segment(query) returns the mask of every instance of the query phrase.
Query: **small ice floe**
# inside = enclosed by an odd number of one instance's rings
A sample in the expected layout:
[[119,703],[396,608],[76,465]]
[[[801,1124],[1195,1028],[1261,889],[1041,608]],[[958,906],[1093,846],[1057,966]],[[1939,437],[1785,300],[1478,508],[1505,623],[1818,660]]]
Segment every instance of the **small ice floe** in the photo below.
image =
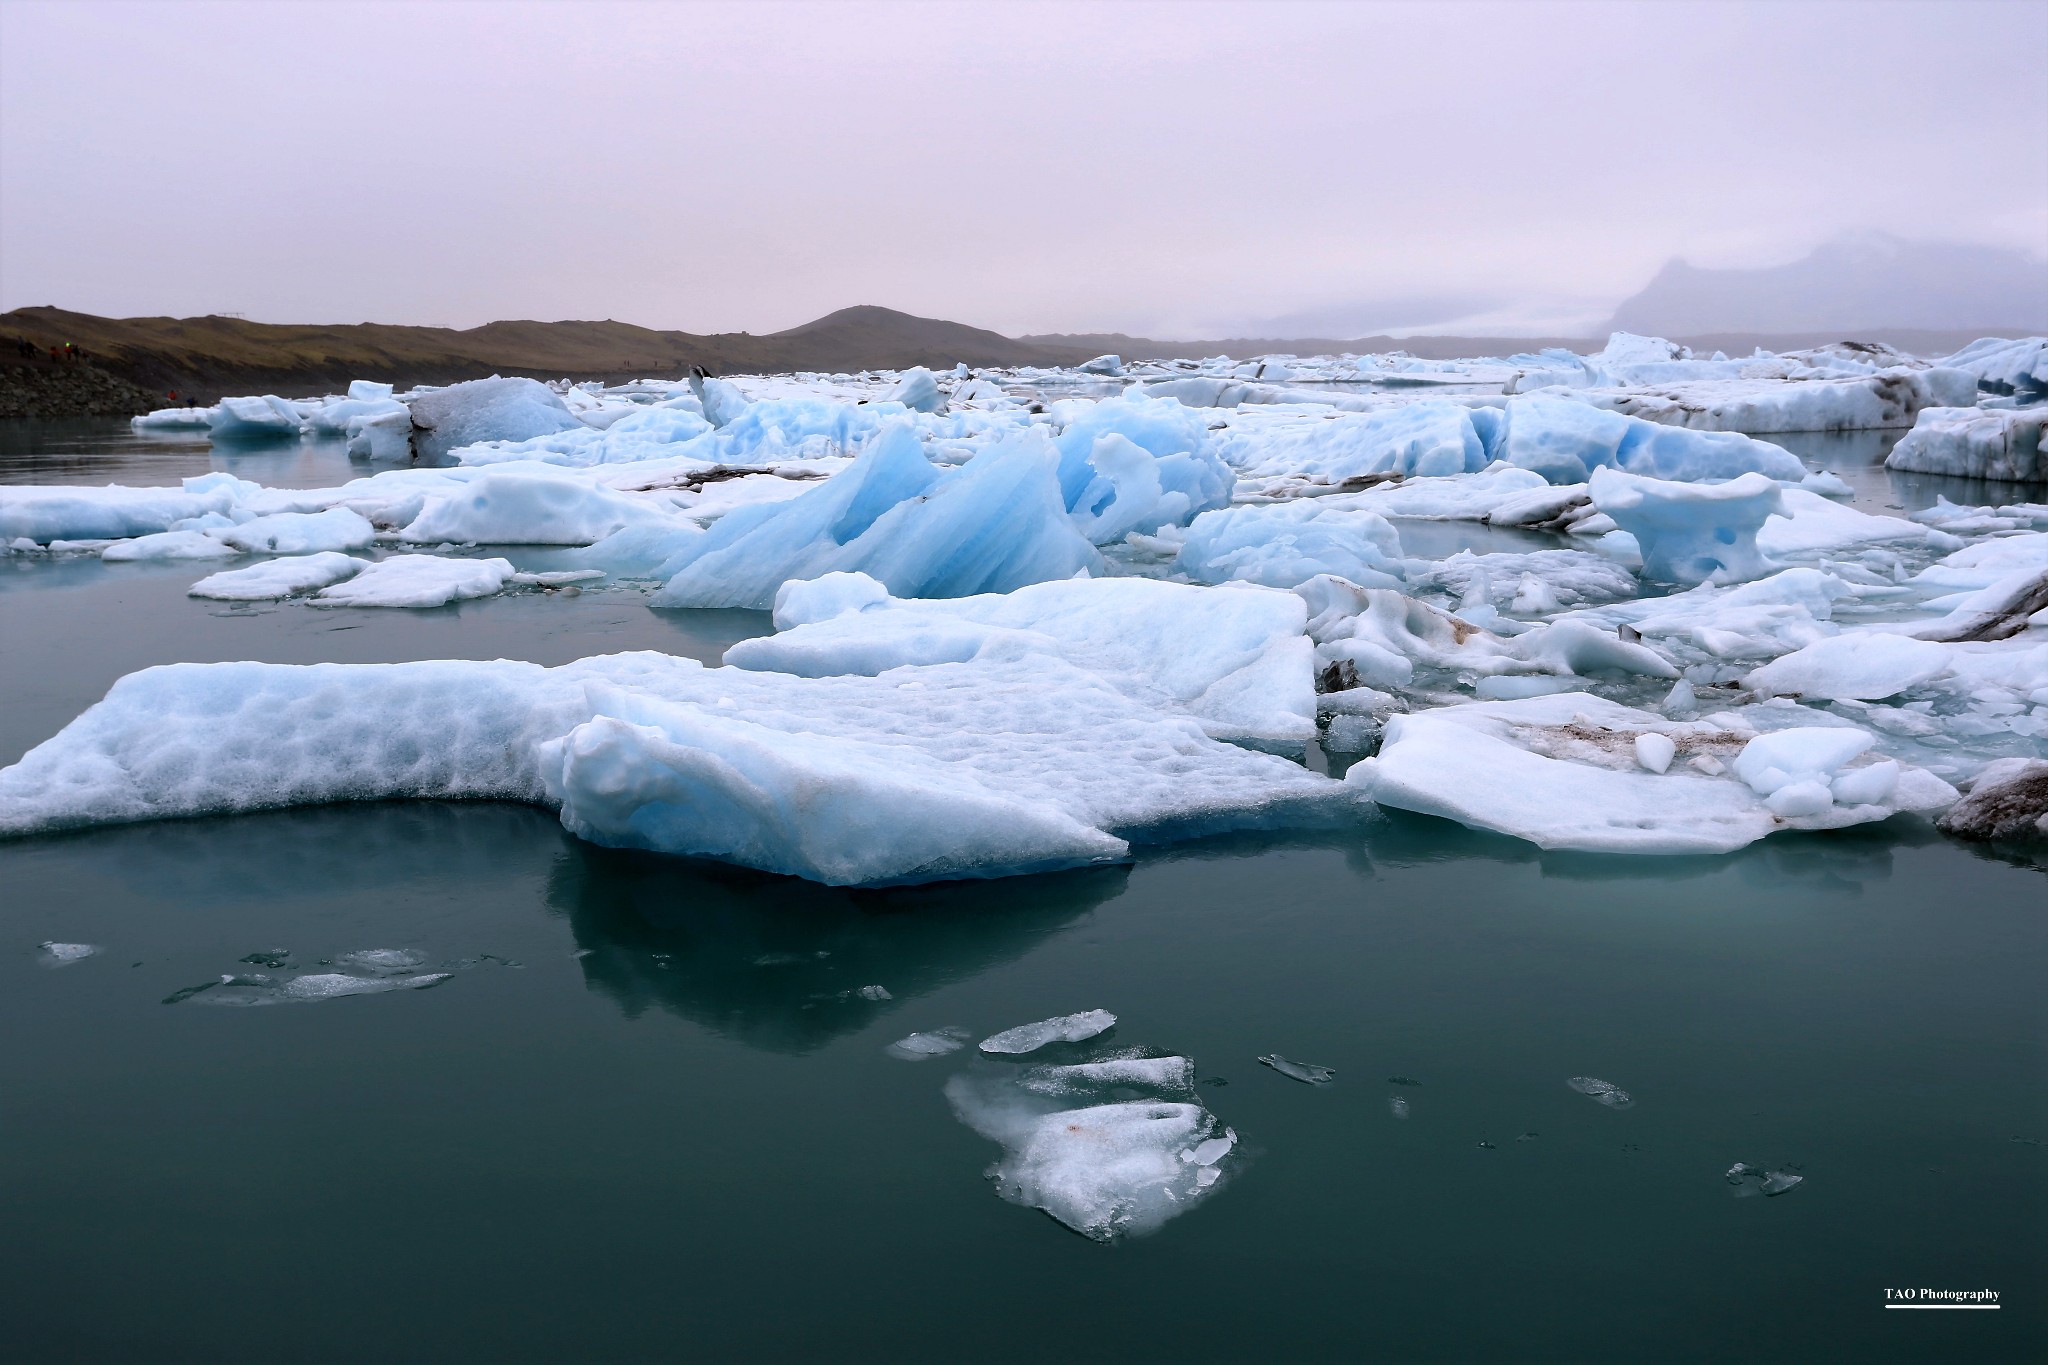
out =
[[[1184,1098],[1194,1067],[1187,1058],[1124,1056],[1076,1065],[1019,1070],[985,1063],[950,1080],[945,1091],[960,1120],[1004,1147],[1004,1156],[989,1172],[1003,1199],[1043,1211],[1074,1231],[1101,1242],[1153,1231],[1220,1187],[1235,1157],[1239,1137],[1200,1104]],[[1081,1091],[1097,1102],[1064,1108],[1060,1098]],[[1174,1089],[1175,1099],[1143,1092]]]
[[411,975],[360,976],[346,973],[316,973],[280,979],[260,973],[224,975],[217,981],[183,989],[166,998],[164,1004],[190,1003],[225,1006],[257,1006],[292,1003],[310,1003],[356,995],[383,993],[396,990],[429,988],[450,979],[451,973],[430,973]]
[[341,968],[346,971],[381,976],[397,975],[414,972],[426,965],[427,959],[425,953],[409,949],[365,949],[343,954],[323,964]]
[[1539,1139],[1540,1134],[1532,1131],[1523,1133],[1517,1136],[1515,1141],[1519,1143],[1534,1141]]
[[877,1002],[886,1001],[893,998],[892,994],[884,987],[878,984],[859,987],[856,993],[862,999]]
[[1097,1009],[1049,1019],[1003,1031],[984,1039],[979,1045],[980,1051],[990,1054],[1018,1055],[1026,1054],[1052,1043],[1077,1043],[1096,1037],[1114,1026],[1117,1020],[1113,1013]]
[[1317,1065],[1291,1061],[1278,1053],[1259,1056],[1256,1060],[1285,1076],[1307,1083],[1319,1085],[1333,1082],[1335,1075],[1334,1069]]
[[1387,1083],[1400,1086],[1415,1087],[1423,1084],[1417,1079],[1401,1075],[1387,1077]]
[[241,963],[274,970],[288,968],[294,965],[291,951],[286,948],[259,949],[238,959]]
[[1633,1098],[1625,1091],[1609,1082],[1591,1077],[1579,1076],[1568,1078],[1566,1084],[1572,1089],[1591,1098],[1608,1107],[1616,1109],[1632,1108]]
[[905,1061],[920,1061],[937,1056],[947,1055],[960,1049],[971,1036],[968,1030],[955,1026],[947,1026],[928,1032],[913,1033],[887,1046],[885,1050],[889,1055]]
[[1772,1197],[1788,1192],[1803,1182],[1804,1176],[1789,1168],[1767,1169],[1738,1161],[1726,1172],[1725,1180],[1732,1186],[1737,1197],[1749,1197],[1757,1195]]
[[1074,1065],[1033,1067],[1018,1078],[1018,1085],[1033,1093],[1054,1096],[1079,1094],[1094,1091],[1121,1091],[1137,1088],[1162,1092],[1193,1093],[1195,1063],[1183,1056],[1118,1058]]
[[1410,1115],[1410,1107],[1407,1100],[1399,1096],[1389,1097],[1388,1105],[1390,1113],[1394,1119],[1406,1120]]
[[42,966],[53,968],[71,965],[102,952],[100,945],[46,941],[39,945],[38,960]]

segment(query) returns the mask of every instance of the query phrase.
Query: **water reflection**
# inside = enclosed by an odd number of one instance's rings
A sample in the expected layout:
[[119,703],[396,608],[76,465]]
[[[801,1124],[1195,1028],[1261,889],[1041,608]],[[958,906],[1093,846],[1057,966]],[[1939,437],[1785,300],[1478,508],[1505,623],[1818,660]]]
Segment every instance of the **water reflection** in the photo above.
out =
[[[785,1053],[804,1053],[866,1025],[896,1005],[1022,956],[1053,935],[1076,926],[1125,891],[1131,869],[1119,866],[1015,878],[868,891],[833,888],[717,864],[576,844],[555,859],[547,893],[548,904],[570,920],[588,986],[614,999],[629,1018],[658,1007],[755,1047]],[[885,987],[890,1000],[864,999],[861,987]]]

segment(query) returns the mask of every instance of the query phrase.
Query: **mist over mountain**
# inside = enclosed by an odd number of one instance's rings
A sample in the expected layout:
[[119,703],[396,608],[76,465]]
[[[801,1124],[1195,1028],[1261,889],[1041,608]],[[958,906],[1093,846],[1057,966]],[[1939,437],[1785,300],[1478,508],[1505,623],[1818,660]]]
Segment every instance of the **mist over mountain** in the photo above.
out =
[[1673,259],[1639,292],[1618,305],[1609,325],[1615,329],[1669,337],[1739,332],[1794,333],[1906,328],[2011,333],[2048,331],[2048,263],[2011,249],[1953,243],[1911,242],[1878,233],[1858,233],[1835,239],[1793,263],[1760,269],[1704,269]]

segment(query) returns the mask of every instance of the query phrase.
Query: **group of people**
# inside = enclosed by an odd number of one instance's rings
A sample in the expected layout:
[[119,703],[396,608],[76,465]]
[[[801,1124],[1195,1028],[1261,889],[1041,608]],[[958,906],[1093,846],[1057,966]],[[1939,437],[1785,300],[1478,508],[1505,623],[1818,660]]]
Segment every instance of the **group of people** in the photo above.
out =
[[[61,346],[52,345],[47,348],[49,358],[56,361],[81,361],[87,358],[85,353],[73,344],[67,343]],[[39,358],[43,353],[43,348],[27,337],[19,337],[17,345],[18,354],[25,358]]]

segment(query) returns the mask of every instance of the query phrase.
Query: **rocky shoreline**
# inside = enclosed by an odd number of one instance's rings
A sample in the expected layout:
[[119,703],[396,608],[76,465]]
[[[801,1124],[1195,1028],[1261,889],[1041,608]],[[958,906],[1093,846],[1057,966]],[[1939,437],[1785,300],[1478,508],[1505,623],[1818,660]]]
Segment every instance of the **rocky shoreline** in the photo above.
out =
[[28,418],[45,419],[90,416],[135,416],[166,405],[168,398],[106,372],[90,362],[18,358],[10,355],[0,360],[0,418]]

